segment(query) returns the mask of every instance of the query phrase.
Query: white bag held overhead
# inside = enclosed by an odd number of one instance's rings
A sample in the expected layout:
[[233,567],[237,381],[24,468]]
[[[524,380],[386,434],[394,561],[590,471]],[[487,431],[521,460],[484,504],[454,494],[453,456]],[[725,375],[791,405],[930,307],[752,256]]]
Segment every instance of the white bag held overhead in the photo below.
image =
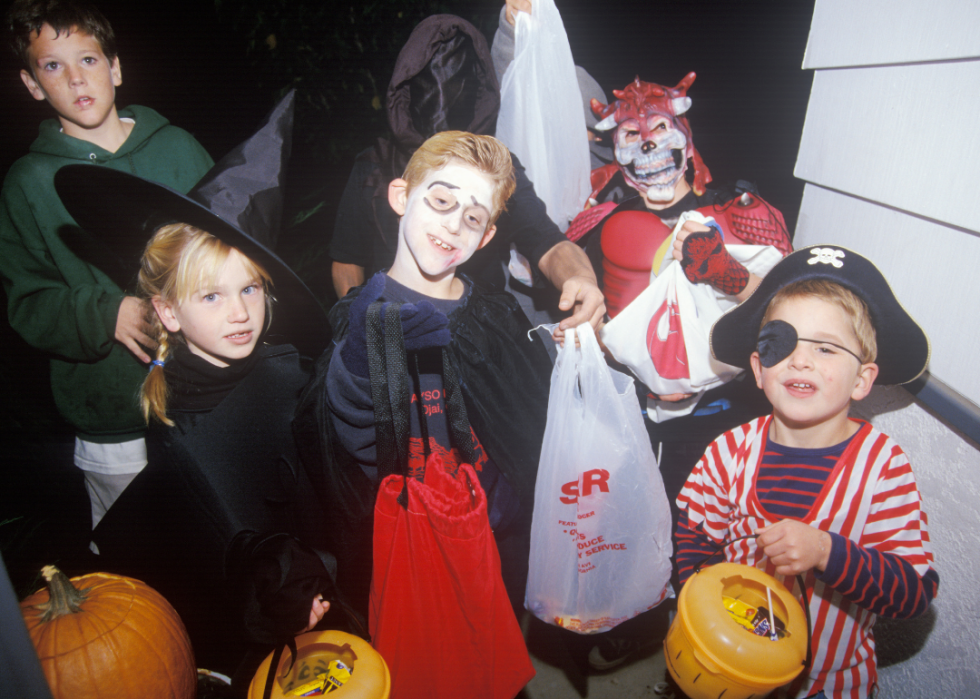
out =
[[502,78],[501,101],[495,136],[518,157],[525,168],[539,198],[545,202],[549,217],[564,231],[579,212],[590,193],[590,161],[583,104],[571,51],[561,18],[553,0],[533,0],[531,16],[524,12],[515,12],[515,57]]
[[535,491],[528,581],[525,606],[541,620],[584,634],[603,632],[653,607],[673,594],[670,586],[671,518],[662,479],[644,426],[632,378],[607,367],[591,326],[586,323],[577,329],[581,347],[576,347],[574,330],[568,331],[553,371],[547,421]]
[[[695,398],[676,404],[658,402],[657,410],[648,410],[648,417],[657,422],[687,414],[695,408],[697,395],[733,379],[742,369],[718,361],[711,354],[709,338],[712,325],[724,312],[738,304],[734,296],[727,295],[705,283],[690,283],[679,263],[668,253],[657,275],[651,274],[651,284],[600,331],[603,343],[617,361],[627,367],[656,395],[695,394]],[[775,247],[737,244],[726,246],[727,251],[753,274],[762,277],[783,257]],[[669,247],[687,219],[701,223],[714,222],[691,210],[682,215],[675,227]]]

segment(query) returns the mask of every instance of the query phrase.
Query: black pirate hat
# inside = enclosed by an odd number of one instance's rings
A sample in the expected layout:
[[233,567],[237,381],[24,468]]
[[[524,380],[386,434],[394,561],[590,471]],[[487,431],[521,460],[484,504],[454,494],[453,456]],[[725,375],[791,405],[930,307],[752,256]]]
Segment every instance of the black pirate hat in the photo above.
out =
[[[329,326],[322,306],[301,279],[273,252],[279,232],[286,164],[290,155],[294,95],[292,91],[280,101],[257,132],[218,162],[187,195],[155,182],[109,168],[84,164],[63,166],[55,175],[55,187],[67,210],[82,228],[102,239],[128,270],[137,271],[146,240],[162,225],[180,222],[205,230],[264,267],[271,276],[278,301],[266,339],[293,343],[302,353],[316,358],[329,341]],[[129,286],[130,279],[121,281],[122,287]]]
[[750,297],[717,320],[711,329],[710,342],[712,354],[721,362],[750,369],[750,356],[757,346],[761,322],[772,299],[779,290],[791,283],[806,280],[823,280],[835,282],[852,291],[867,304],[876,334],[878,352],[876,361],[879,371],[876,384],[902,384],[914,380],[924,372],[929,362],[930,350],[929,340],[920,326],[905,310],[894,294],[884,276],[870,260],[848,249],[832,245],[815,245],[795,251],[779,262],[766,276]]

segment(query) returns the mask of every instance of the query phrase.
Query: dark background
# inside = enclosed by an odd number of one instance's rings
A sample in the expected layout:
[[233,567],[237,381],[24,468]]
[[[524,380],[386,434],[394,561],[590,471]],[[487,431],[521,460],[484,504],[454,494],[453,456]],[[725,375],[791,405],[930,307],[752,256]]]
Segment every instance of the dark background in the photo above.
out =
[[[492,42],[501,0],[377,0],[367,3],[314,0],[225,0],[177,5],[157,0],[128,1],[108,0],[98,3],[116,30],[124,79],[116,103],[148,105],[195,135],[216,160],[251,133],[276,100],[290,85],[298,88],[300,98],[289,205],[291,214],[321,205],[315,230],[303,231],[303,248],[329,238],[333,210],[355,154],[383,132],[386,125],[381,104],[397,51],[418,19],[436,11],[452,12],[473,21]],[[793,230],[803,185],[792,176],[812,75],[800,69],[812,12],[812,0],[788,1],[691,0],[668,3],[580,0],[558,0],[575,61],[588,70],[608,92],[625,86],[635,77],[672,86],[691,70],[697,73],[690,116],[695,142],[718,183],[743,178],[757,183],[762,194],[782,211]],[[27,149],[37,132],[37,122],[54,114],[46,103],[33,101],[21,84],[18,64],[8,51],[0,62],[0,86],[5,104],[0,168],[4,170]],[[325,269],[302,270],[315,284]],[[276,38],[274,50],[266,42],[270,35]],[[294,237],[287,226],[284,243]]]
[[[335,2],[331,0],[227,0],[181,4],[147,0],[109,0],[97,3],[116,30],[124,82],[117,92],[117,105],[148,105],[194,135],[216,160],[249,135],[285,90],[295,85],[299,96],[285,220],[279,250],[328,306],[333,300],[327,251],[336,205],[356,154],[387,128],[382,103],[396,54],[418,19],[436,12],[451,12],[471,20],[492,40],[502,0],[386,0]],[[813,0],[693,0],[669,2],[555,0],[564,20],[574,59],[594,76],[608,94],[637,78],[673,86],[692,70],[699,76],[689,92],[694,104],[688,113],[696,145],[718,184],[743,178],[756,183],[763,197],[782,211],[793,232],[804,184],[792,177],[812,76],[801,67],[813,6]],[[61,551],[48,539],[64,535],[65,522],[83,521],[87,502],[63,494],[81,488],[76,474],[54,467],[50,449],[69,449],[70,436],[51,405],[45,357],[29,349],[7,326],[5,298],[0,325],[0,438],[5,442],[0,471],[0,551],[28,569]],[[35,137],[39,121],[54,116],[48,104],[34,101],[20,82],[18,63],[6,48],[0,59],[0,95],[3,99],[0,171],[24,154]]]

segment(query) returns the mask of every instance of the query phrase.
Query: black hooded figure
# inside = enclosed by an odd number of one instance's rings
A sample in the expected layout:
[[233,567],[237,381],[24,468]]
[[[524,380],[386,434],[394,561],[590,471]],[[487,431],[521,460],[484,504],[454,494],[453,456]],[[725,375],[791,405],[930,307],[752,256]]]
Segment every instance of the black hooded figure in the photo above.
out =
[[[487,41],[471,23],[452,15],[434,15],[422,21],[414,30],[399,54],[385,98],[391,137],[379,139],[375,146],[359,154],[341,200],[330,245],[330,254],[334,264],[334,285],[340,296],[378,271],[390,267],[397,248],[398,218],[387,203],[388,184],[401,175],[411,155],[427,138],[443,130],[457,130],[493,136],[500,104],[499,87]],[[536,270],[542,256],[566,238],[547,215],[544,203],[538,198],[519,161],[513,157],[518,187],[497,223],[497,234],[484,251],[459,268],[477,283],[491,291],[504,290],[505,280],[501,260],[507,260],[512,242]],[[352,266],[361,270],[354,278],[341,278]]]
[[164,225],[181,222],[205,231],[266,269],[277,305],[266,307],[267,327],[249,355],[216,366],[183,342],[179,332],[168,335],[169,348],[150,370],[163,373],[167,390],[165,414],[170,426],[150,412],[147,440],[148,463],[92,533],[102,568],[143,580],[163,594],[179,613],[190,635],[198,666],[234,676],[237,693],[243,695],[257,666],[272,647],[307,627],[317,597],[334,600],[335,561],[325,547],[326,526],[292,434],[291,423],[298,400],[310,379],[311,361],[329,341],[325,312],[305,285],[272,250],[279,231],[284,170],[290,149],[294,93],[288,94],[257,133],[226,156],[185,196],[161,185],[122,172],[84,165],[65,167],[56,174],[57,192],[80,224],[119,251],[136,231],[145,231],[144,241]]

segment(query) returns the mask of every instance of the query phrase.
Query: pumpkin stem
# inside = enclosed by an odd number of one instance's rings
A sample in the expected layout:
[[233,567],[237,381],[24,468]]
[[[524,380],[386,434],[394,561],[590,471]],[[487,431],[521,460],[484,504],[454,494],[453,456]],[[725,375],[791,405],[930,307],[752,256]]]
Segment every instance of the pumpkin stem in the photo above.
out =
[[87,598],[88,589],[79,590],[75,587],[67,576],[54,566],[43,566],[41,573],[46,582],[49,595],[49,602],[37,606],[42,612],[41,622],[47,622],[57,618],[81,611],[81,605]]

